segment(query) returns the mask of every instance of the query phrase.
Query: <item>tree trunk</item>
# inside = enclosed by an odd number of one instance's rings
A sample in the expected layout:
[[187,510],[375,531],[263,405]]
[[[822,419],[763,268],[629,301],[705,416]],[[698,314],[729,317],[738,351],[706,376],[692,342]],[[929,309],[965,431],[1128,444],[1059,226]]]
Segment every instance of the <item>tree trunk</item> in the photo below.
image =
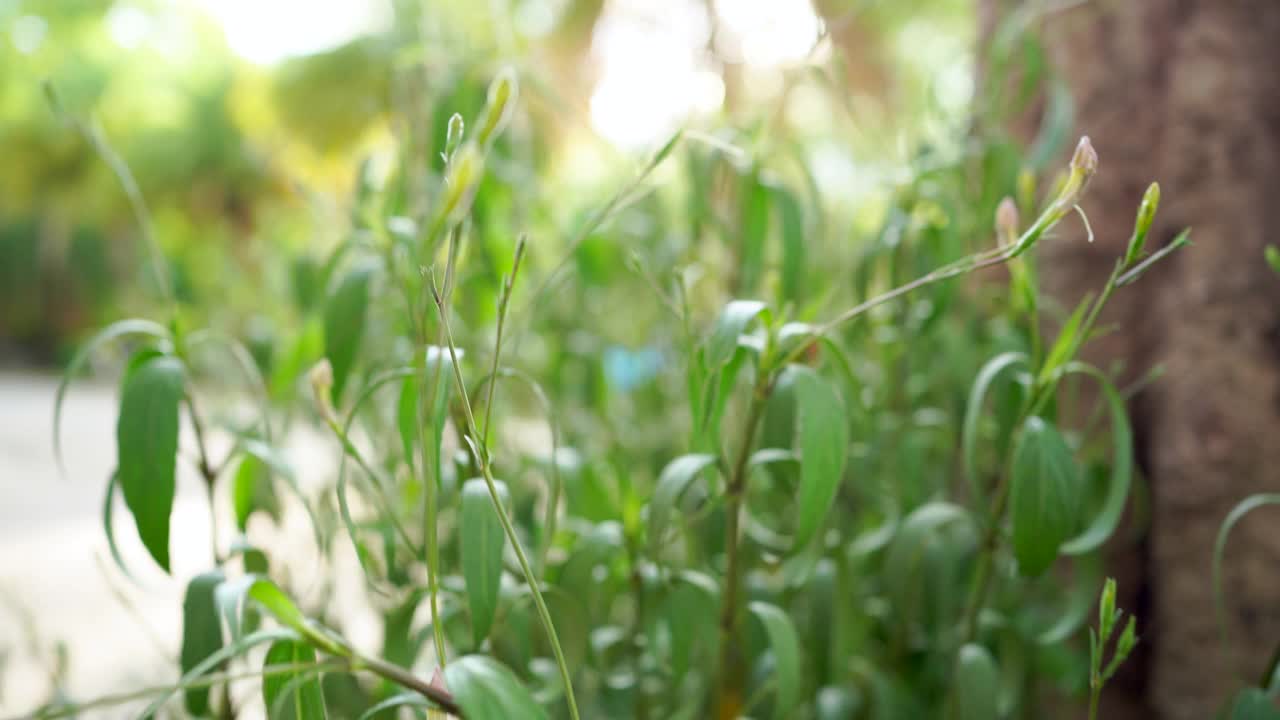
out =
[[[1152,250],[1189,225],[1194,243],[1115,296],[1109,317],[1120,329],[1089,349],[1088,359],[1105,367],[1123,361],[1128,380],[1159,364],[1167,372],[1132,402],[1139,461],[1150,486],[1150,524],[1137,578],[1121,576],[1131,593],[1140,589],[1139,630],[1146,653],[1127,692],[1140,694],[1127,717],[1202,720],[1211,716],[1243,682],[1257,684],[1269,657],[1280,643],[1280,510],[1263,508],[1236,526],[1226,550],[1223,585],[1231,653],[1224,657],[1216,624],[1210,574],[1215,535],[1232,506],[1253,492],[1280,491],[1280,277],[1264,266],[1263,247],[1280,241],[1280,1],[1273,0],[1093,0],[1060,8],[1044,17],[1039,28],[1054,64],[1077,100],[1077,131],[1090,135],[1102,161],[1083,205],[1098,237],[1092,246],[1063,237],[1044,246],[1045,289],[1070,308],[1086,290],[1100,288],[1131,232],[1134,212],[1148,182],[1159,180],[1164,202],[1147,244]],[[985,0],[987,16],[1005,0]]]

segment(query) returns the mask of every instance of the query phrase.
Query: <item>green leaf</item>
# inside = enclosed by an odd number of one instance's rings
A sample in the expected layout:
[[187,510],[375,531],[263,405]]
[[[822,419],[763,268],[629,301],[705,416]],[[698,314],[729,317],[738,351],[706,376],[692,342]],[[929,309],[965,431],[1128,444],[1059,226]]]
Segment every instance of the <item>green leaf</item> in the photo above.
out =
[[766,304],[760,301],[748,300],[735,300],[728,303],[722,311],[707,342],[706,353],[706,361],[709,371],[715,371],[729,361],[737,347],[739,337],[746,329],[750,322],[766,310]]
[[1267,263],[1276,273],[1280,273],[1280,250],[1274,245],[1268,245],[1265,249],[1264,253]]
[[[401,707],[423,708],[424,709],[434,707],[422,696],[415,692],[406,691],[392,696],[370,707],[361,714],[357,720],[372,720],[385,710]],[[390,717],[402,717],[398,714],[394,714]]]
[[1233,528],[1248,514],[1262,507],[1280,505],[1280,493],[1258,493],[1250,496],[1242,500],[1231,510],[1223,521],[1216,536],[1213,551],[1211,569],[1211,584],[1213,592],[1215,614],[1218,626],[1220,642],[1225,652],[1229,655],[1230,649],[1226,608],[1222,590],[1222,563],[1228,539]]
[[1227,720],[1280,720],[1280,711],[1266,693],[1260,689],[1251,687],[1240,691],[1234,698],[1229,715]]
[[779,217],[782,245],[781,294],[783,301],[798,304],[803,303],[802,290],[804,285],[805,257],[804,218],[800,204],[792,193],[783,187],[775,187],[772,191],[772,201]]
[[[155,697],[149,705],[137,716],[141,718],[152,718],[174,693],[186,687],[229,659],[241,654],[260,644],[294,636],[293,631],[283,628],[266,629],[238,638],[233,637],[231,642],[182,675],[176,685],[167,687]],[[225,585],[219,586],[219,593]]]
[[79,349],[68,364],[55,393],[53,425],[53,443],[55,458],[61,471],[63,467],[60,430],[61,426],[61,415],[66,392],[73,377],[81,371],[93,353],[106,344],[117,339],[131,335],[141,335],[165,342],[171,342],[171,337],[167,329],[156,323],[142,319],[127,319],[111,324],[97,333]]
[[232,504],[237,528],[244,533],[249,516],[256,510],[263,511],[278,520],[280,512],[279,501],[274,492],[269,468],[261,459],[252,454],[246,453],[241,459],[233,476],[232,489]]
[[467,720],[509,720],[517,718],[524,720],[547,720],[548,716],[546,710],[536,703],[532,695],[511,671],[491,658],[479,655],[469,655],[451,661],[444,670],[446,686],[453,695]]
[[664,606],[665,617],[670,635],[670,649],[672,686],[677,689],[700,650],[707,640],[706,628],[713,626],[716,621],[716,600],[719,593],[714,581],[704,575],[691,571],[686,571],[680,575],[671,587]]
[[[471,619],[474,641],[478,647],[488,635],[496,613],[500,592],[503,555],[506,540],[501,522],[495,509],[485,479],[473,478],[465,483],[462,490],[459,529],[459,540],[462,567]],[[506,486],[500,482],[495,481],[504,503],[508,503]]]
[[1000,684],[1000,675],[998,667],[989,652],[983,646],[973,643],[969,643],[962,647],[958,655],[956,675],[954,681],[956,690],[957,720],[992,720],[1000,715],[997,702]]
[[114,502],[116,491],[118,487],[118,473],[114,470],[109,477],[103,507],[103,524],[110,554],[117,566],[125,576],[131,580],[135,579],[127,567],[119,550],[115,538],[113,516],[114,518]]
[[[264,676],[262,684],[265,706],[270,720],[321,720],[326,717],[325,703],[319,676],[300,669],[295,672],[286,672]],[[295,639],[280,639],[271,645],[263,661],[264,671],[274,665],[316,664],[316,652],[310,645]]]
[[1089,375],[1098,380],[1109,408],[1112,434],[1112,456],[1110,481],[1107,494],[1097,515],[1085,530],[1062,545],[1061,552],[1067,555],[1081,555],[1095,550],[1108,540],[1118,527],[1131,488],[1133,459],[1132,433],[1123,398],[1111,382],[1096,368],[1078,363],[1071,363],[1066,368],[1067,373],[1081,373]]
[[676,458],[666,465],[661,473],[649,504],[648,517],[650,543],[656,549],[660,544],[667,529],[670,517],[679,499],[702,471],[716,462],[716,456],[709,454],[687,454]]
[[760,179],[758,172],[753,172],[746,178],[742,201],[740,205],[742,212],[739,229],[740,245],[737,291],[743,293],[750,294],[756,291],[763,273],[770,222],[770,193],[768,188]]
[[773,605],[757,601],[749,604],[748,609],[760,622],[764,628],[774,657],[776,696],[774,707],[774,718],[790,718],[796,713],[800,690],[800,650],[798,634],[791,619],[784,611]]
[[[221,621],[215,604],[215,589],[225,580],[221,571],[212,571],[197,576],[191,580],[187,587],[183,603],[183,636],[180,663],[183,673],[189,672],[207,658],[222,648]],[[210,712],[208,687],[193,687],[186,690],[185,703],[188,712],[196,716],[206,716]]]
[[1074,528],[1077,516],[1082,482],[1080,469],[1064,439],[1057,429],[1042,418],[1030,417],[1024,425],[1013,456],[1012,498],[1013,548],[1021,573],[1034,577],[1048,568],[1056,558],[1060,547]]
[[149,359],[134,371],[125,383],[117,425],[118,481],[128,507],[133,515],[141,540],[151,555],[166,572],[170,570],[169,547],[169,526],[175,491],[175,468],[179,426],[179,407],[184,394],[185,372],[182,363],[174,357],[158,356]]
[[324,351],[332,366],[334,382],[332,392],[335,405],[339,401],[356,358],[364,332],[372,271],[367,268],[359,268],[348,273],[333,290],[327,298],[324,313]]
[[976,377],[969,396],[962,428],[962,455],[965,472],[974,502],[982,502],[983,494],[977,467],[977,443],[982,412],[986,396],[997,378],[1006,371],[1026,364],[1027,358],[1023,353],[1011,353],[998,355],[986,363]]
[[1054,344],[1048,353],[1040,371],[1040,382],[1044,383],[1058,371],[1062,366],[1071,361],[1083,338],[1079,337],[1083,319],[1093,300],[1092,296],[1086,296],[1080,303],[1059,332]]
[[329,630],[303,614],[286,594],[270,580],[258,575],[246,575],[223,583],[215,590],[215,600],[221,614],[226,623],[233,643],[241,640],[246,601],[252,600],[273,615],[277,621],[305,639],[312,645],[329,654],[341,657],[351,657],[351,651],[346,642]]
[[810,369],[797,367],[795,381],[797,404],[800,422],[799,439],[801,467],[795,547],[803,547],[819,530],[836,495],[845,466],[848,442],[848,427],[844,407],[837,387]]

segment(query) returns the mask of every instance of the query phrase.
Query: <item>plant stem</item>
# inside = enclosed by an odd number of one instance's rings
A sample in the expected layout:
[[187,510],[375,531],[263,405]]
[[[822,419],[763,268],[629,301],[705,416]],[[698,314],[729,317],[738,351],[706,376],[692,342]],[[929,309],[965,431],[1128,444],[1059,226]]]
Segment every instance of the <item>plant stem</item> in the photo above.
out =
[[476,460],[505,534],[512,546],[526,582],[530,589],[540,620],[549,639],[566,693],[571,720],[579,720],[579,714],[573,689],[571,677],[558,637],[537,581],[508,513],[499,495],[488,457],[488,452],[478,431],[465,384],[460,368],[448,318],[446,301],[433,285],[432,294],[440,316],[457,388],[460,395],[467,425],[467,434],[474,440],[473,455],[480,455]]
[[719,622],[720,638],[718,673],[718,717],[736,717],[740,703],[738,696],[739,679],[737,669],[737,598],[740,582],[741,569],[739,559],[739,530],[741,510],[746,484],[748,465],[752,445],[771,387],[769,374],[763,372],[752,390],[752,398],[746,421],[743,426],[725,497],[726,518],[725,525],[726,562]]
[[199,453],[198,470],[204,482],[206,491],[210,515],[210,538],[213,560],[216,565],[221,562],[218,543],[218,525],[215,501],[214,490],[219,470],[210,463],[203,425],[199,414],[196,409],[194,398],[191,393],[187,393],[186,398],[189,417],[191,421]]
[[1100,684],[1091,683],[1088,720],[1096,720],[1100,696],[1101,688]]
[[145,699],[153,695],[172,694],[177,689],[192,689],[210,687],[218,684],[253,678],[264,678],[278,675],[302,672],[342,671],[351,668],[347,662],[332,661],[325,663],[297,663],[274,665],[251,671],[210,673],[180,686],[168,685],[147,687],[123,693],[107,695],[80,703],[72,703],[49,707],[43,711],[37,711],[30,716],[34,720],[49,720],[77,715],[93,709],[108,707]]

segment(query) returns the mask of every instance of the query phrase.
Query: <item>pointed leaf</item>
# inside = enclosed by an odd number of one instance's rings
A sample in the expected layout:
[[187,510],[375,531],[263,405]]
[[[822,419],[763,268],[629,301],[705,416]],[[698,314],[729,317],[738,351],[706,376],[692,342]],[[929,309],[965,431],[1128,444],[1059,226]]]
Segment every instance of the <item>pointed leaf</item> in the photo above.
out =
[[175,469],[179,424],[179,407],[184,393],[185,373],[182,363],[174,357],[158,356],[149,359],[134,371],[125,383],[117,423],[118,481],[127,505],[134,517],[141,540],[156,562],[168,573],[170,565],[169,554],[170,517],[175,493]]
[[[465,483],[462,490],[459,544],[467,597],[471,618],[474,641],[478,647],[487,636],[492,626],[498,604],[501,582],[503,553],[506,540],[502,524],[494,507],[485,479],[473,478]],[[504,503],[508,502],[506,486],[499,482],[497,486]]]
[[989,652],[982,646],[974,643],[970,643],[962,647],[958,655],[955,681],[957,704],[957,720],[992,720],[1000,716],[997,702],[1001,679],[998,667]]
[[1112,434],[1112,456],[1110,480],[1107,494],[1097,515],[1085,530],[1062,545],[1061,552],[1067,555],[1079,555],[1094,551],[1109,539],[1118,526],[1129,495],[1132,478],[1133,457],[1132,434],[1123,398],[1111,382],[1096,368],[1077,363],[1070,363],[1066,369],[1068,373],[1075,372],[1091,375],[1098,380],[1109,408]]
[[798,512],[795,537],[795,548],[803,547],[819,530],[836,495],[844,470],[848,440],[848,427],[844,407],[838,389],[811,369],[796,366],[795,382],[800,428],[801,475],[798,502]]
[[1077,517],[1081,486],[1081,472],[1067,444],[1057,429],[1042,418],[1032,417],[1025,422],[1014,453],[1011,502],[1013,529],[1013,548],[1021,572],[1028,576],[1038,575],[1050,566],[1057,556],[1061,545],[1073,530]]
[[709,370],[714,371],[726,363],[733,355],[738,343],[738,339],[753,319],[766,310],[765,302],[751,300],[733,300],[724,307],[707,342],[706,353],[706,362]]
[[336,405],[341,397],[349,375],[354,365],[364,332],[369,294],[369,289],[372,272],[367,268],[359,268],[347,274],[328,296],[324,312],[324,351],[332,366],[334,382],[332,393]]
[[673,510],[680,498],[700,473],[706,468],[714,464],[716,460],[715,456],[708,454],[687,454],[672,460],[661,472],[649,506],[648,514],[650,543],[656,547],[665,534]]
[[[225,580],[221,571],[214,571],[195,576],[187,586],[183,604],[183,636],[180,663],[183,674],[189,672],[207,658],[222,648],[221,622],[215,601],[215,589]],[[185,691],[185,704],[188,712],[196,716],[207,716],[209,712],[209,687],[192,687]]]
[[[320,679],[317,675],[300,669],[295,672],[284,672],[265,676],[262,683],[264,702],[270,720],[323,720],[327,714]],[[315,649],[300,640],[282,638],[271,645],[263,661],[263,669],[267,670],[274,665],[290,666],[316,663]]]
[[548,716],[545,709],[538,705],[529,691],[509,669],[487,656],[469,655],[450,662],[444,671],[446,686],[453,695],[467,720],[510,720],[516,718],[523,720],[547,720]]
[[752,615],[758,619],[764,628],[773,654],[776,691],[774,709],[774,718],[787,718],[797,713],[800,688],[800,650],[798,634],[790,617],[776,606],[762,602],[751,602],[748,607]]

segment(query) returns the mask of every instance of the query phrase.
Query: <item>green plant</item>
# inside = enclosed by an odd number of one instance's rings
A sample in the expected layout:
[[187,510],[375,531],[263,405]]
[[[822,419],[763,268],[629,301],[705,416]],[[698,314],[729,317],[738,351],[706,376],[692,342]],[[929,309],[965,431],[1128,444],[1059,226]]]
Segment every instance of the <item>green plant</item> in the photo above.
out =
[[[210,498],[232,494],[235,539],[214,525],[211,569],[187,585],[180,681],[142,693],[156,712],[178,691],[191,715],[234,716],[244,703],[230,691],[232,679],[256,674],[271,716],[320,717],[340,706],[370,718],[401,706],[478,717],[929,717],[990,718],[1033,706],[1047,684],[1095,698],[1124,652],[1100,665],[1115,619],[1104,589],[1102,622],[1086,664],[1077,640],[1097,585],[1098,551],[1114,532],[1130,492],[1133,457],[1123,394],[1105,373],[1076,359],[1108,299],[1187,237],[1144,257],[1144,242],[1160,197],[1154,184],[1143,199],[1127,249],[1101,291],[1067,314],[1054,341],[1044,347],[1032,249],[1078,207],[1099,160],[1082,138],[1065,178],[1038,213],[1027,181],[1020,209],[1036,218],[1023,230],[1012,198],[993,207],[968,195],[969,158],[922,162],[918,178],[894,194],[884,222],[851,265],[819,227],[821,208],[768,168],[776,156],[677,133],[598,211],[582,215],[559,245],[508,233],[519,185],[494,180],[493,168],[537,178],[510,132],[520,96],[515,72],[495,78],[469,132],[460,114],[441,115],[441,160],[424,171],[408,147],[388,175],[363,166],[352,202],[352,234],[321,262],[298,265],[300,322],[266,376],[247,345],[214,330],[189,328],[177,301],[160,321],[136,318],[111,324],[86,344],[68,368],[67,380],[107,344],[129,339],[116,435],[120,459],[104,505],[108,535],[117,491],[157,566],[171,569],[169,530],[183,413],[192,427],[197,470]],[[324,587],[361,581],[381,611],[383,640],[376,652],[354,648],[323,601],[307,606],[247,522],[278,507],[276,480],[293,490],[327,559],[350,543],[363,578],[321,572]],[[237,439],[227,456],[212,457],[199,392],[212,347],[233,360],[257,409],[221,424]],[[279,444],[298,417],[324,425],[340,453],[334,476],[318,497],[304,491]],[[678,157],[692,177],[672,210],[643,186],[659,166]],[[628,248],[621,221],[631,216],[665,227],[693,220],[685,245],[653,236]],[[607,354],[621,323],[660,346],[655,353]],[[529,449],[514,420],[541,415],[551,443]],[[1067,408],[1078,379],[1098,383],[1099,408]],[[59,718],[97,704],[51,704],[36,716]],[[614,294],[655,298],[625,318]],[[1075,558],[1070,583],[1048,570],[1063,557]],[[995,213],[997,245],[974,251]],[[979,273],[1006,266],[1010,292]],[[993,143],[982,163],[999,164],[1011,151]],[[311,400],[292,391],[310,366]],[[414,666],[440,669],[440,682],[424,681]],[[1094,420],[1105,413],[1111,432],[1098,441]],[[516,283],[519,274],[541,271],[540,283]],[[715,180],[728,198],[703,195]]]

